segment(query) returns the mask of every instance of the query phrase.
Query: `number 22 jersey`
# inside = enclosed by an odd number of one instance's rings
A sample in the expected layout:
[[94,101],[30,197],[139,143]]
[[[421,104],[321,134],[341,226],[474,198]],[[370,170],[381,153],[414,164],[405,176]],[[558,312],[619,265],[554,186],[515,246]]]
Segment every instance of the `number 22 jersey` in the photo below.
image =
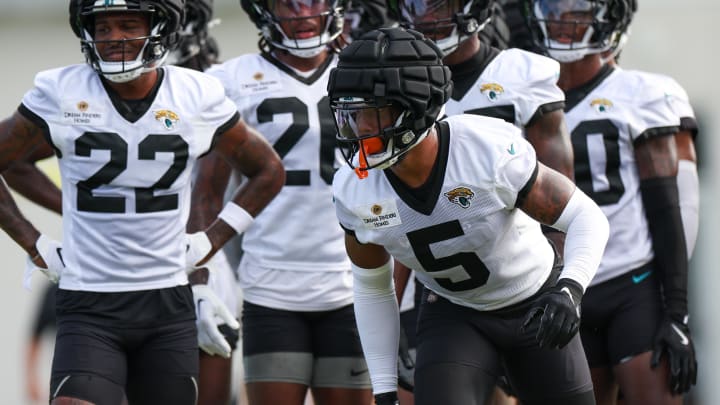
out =
[[105,87],[98,74],[85,63],[38,73],[34,88],[25,94],[19,112],[43,129],[58,158],[62,184],[63,206],[63,257],[66,267],[61,275],[60,289],[111,292],[166,288],[186,284],[186,224],[190,210],[191,173],[197,158],[209,151],[215,135],[234,125],[240,119],[236,107],[224,94],[222,86],[216,79],[198,72],[170,66],[158,69],[158,82],[146,99],[128,102],[121,100]]

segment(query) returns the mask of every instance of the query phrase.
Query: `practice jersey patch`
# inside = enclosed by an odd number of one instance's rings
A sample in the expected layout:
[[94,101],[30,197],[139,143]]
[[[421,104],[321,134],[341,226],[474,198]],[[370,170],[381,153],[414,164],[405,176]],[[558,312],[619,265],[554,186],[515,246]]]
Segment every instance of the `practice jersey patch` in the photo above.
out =
[[387,200],[367,205],[356,207],[354,210],[356,214],[361,220],[365,228],[370,229],[386,228],[396,226],[402,224],[402,223],[395,200]]
[[241,83],[237,83],[241,93],[248,95],[252,95],[270,92],[277,91],[282,89],[282,84],[280,80],[276,75],[261,71],[255,71],[249,78],[245,78]]
[[107,114],[104,106],[98,103],[92,103],[85,100],[71,99],[61,100],[61,106],[62,122],[69,125],[104,125],[107,120]]

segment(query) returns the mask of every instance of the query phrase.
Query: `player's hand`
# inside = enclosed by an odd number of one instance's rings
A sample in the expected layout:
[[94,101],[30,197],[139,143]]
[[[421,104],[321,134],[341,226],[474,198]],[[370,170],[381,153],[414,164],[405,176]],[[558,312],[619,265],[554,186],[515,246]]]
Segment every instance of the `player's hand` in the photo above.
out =
[[413,393],[414,387],[414,377],[415,359],[413,355],[410,351],[407,336],[404,328],[401,325],[400,332],[398,364],[398,385],[402,388]]
[[567,278],[559,279],[557,284],[539,296],[532,305],[525,318],[521,330],[525,331],[533,324],[539,323],[536,338],[541,348],[563,348],[579,330],[580,318],[580,303],[583,292],[582,287],[576,282]]
[[32,259],[29,255],[26,259],[26,266],[24,276],[24,287],[29,290],[33,272],[38,271],[42,273],[53,283],[58,283],[62,272],[66,268],[62,256],[62,246],[60,242],[41,234],[35,245],[38,255]]
[[222,333],[219,329],[219,325],[226,324],[233,329],[239,329],[239,324],[231,312],[212,290],[207,284],[197,284],[192,286],[193,294],[196,308],[199,346],[202,350],[211,355],[218,355],[228,359],[231,355],[232,349]]
[[187,275],[198,269],[208,267],[203,264],[210,259],[213,247],[206,233],[202,231],[186,235],[187,244],[186,247],[186,267]]
[[388,392],[374,395],[375,401],[375,405],[397,405],[399,404],[396,390],[391,392]]
[[667,316],[661,322],[655,335],[651,364],[652,369],[657,367],[663,354],[667,353],[670,367],[670,371],[669,382],[672,394],[681,394],[689,391],[690,387],[696,383],[697,371],[697,364],[694,347],[688,326],[684,323],[675,321]]

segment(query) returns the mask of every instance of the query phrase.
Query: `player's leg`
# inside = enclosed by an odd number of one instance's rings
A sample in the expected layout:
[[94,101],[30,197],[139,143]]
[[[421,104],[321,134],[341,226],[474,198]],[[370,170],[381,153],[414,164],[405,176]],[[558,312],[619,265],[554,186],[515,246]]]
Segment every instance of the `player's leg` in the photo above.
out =
[[197,330],[195,322],[195,306],[190,286],[186,285],[170,288],[134,292],[124,294],[134,298],[132,312],[138,320],[137,324],[128,327],[128,338],[126,344],[128,374],[126,388],[127,401],[133,405],[171,404],[176,405],[194,405],[197,398],[197,382],[199,371]]
[[306,313],[306,318],[311,326],[313,352],[315,356],[311,386],[312,394],[316,405],[332,405],[336,404],[351,405],[369,405],[373,399],[368,369],[363,354],[352,304],[335,310],[312,313]]
[[245,300],[243,304],[242,324],[243,328],[243,360],[246,391],[249,403],[253,405],[302,405],[312,378],[313,359],[310,332],[302,313],[274,309],[253,304]]
[[[563,349],[543,349],[537,346],[533,330],[522,333],[516,347],[504,352],[508,377],[520,400],[523,405],[542,405],[546,404],[563,405],[594,405],[595,401],[591,377],[579,335],[576,335]],[[516,325],[519,331],[521,318]]]
[[500,359],[496,348],[482,329],[475,322],[480,313],[472,309],[456,305],[441,297],[425,290],[420,308],[417,335],[418,342],[415,375],[415,403],[419,405],[484,405],[491,395],[500,367]]
[[102,324],[102,319],[89,314],[98,302],[102,306],[103,294],[78,291],[59,290],[57,296],[58,315],[57,320],[57,330],[51,374],[50,391],[50,403],[55,405],[76,404],[120,404],[124,395],[123,391],[126,380],[126,360],[123,346],[124,340],[123,330],[118,330]]
[[[398,394],[400,405],[414,405],[414,399],[413,393],[414,387],[414,376],[417,351],[417,341],[416,334],[419,299],[418,299],[413,309],[401,312],[400,317],[402,328],[407,344],[406,349],[406,353],[400,353],[400,356],[406,356],[407,359],[400,358],[398,365],[398,386],[399,384]],[[422,286],[416,287],[416,291],[422,292]]]
[[683,400],[682,396],[672,396],[669,385],[669,370],[667,356],[663,356],[660,366],[654,369],[650,367],[654,335],[661,320],[662,310],[661,292],[654,272],[648,274],[652,269],[649,265],[617,278],[615,296],[623,303],[622,310],[618,311],[609,329],[610,354],[616,379],[620,386],[626,404],[682,404]]
[[156,326],[152,330],[138,331],[138,345],[130,353],[128,359],[128,381],[126,391],[129,403],[133,405],[171,404],[178,405],[195,405],[198,392],[198,365],[197,331],[194,320],[189,320]]

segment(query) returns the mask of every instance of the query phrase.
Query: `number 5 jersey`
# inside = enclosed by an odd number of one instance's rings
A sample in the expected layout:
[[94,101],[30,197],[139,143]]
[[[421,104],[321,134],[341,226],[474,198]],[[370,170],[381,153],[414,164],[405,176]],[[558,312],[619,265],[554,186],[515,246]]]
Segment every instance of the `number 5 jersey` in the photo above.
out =
[[19,112],[43,129],[58,158],[62,184],[63,204],[63,258],[66,268],[61,276],[60,287],[64,289],[110,292],[155,289],[187,284],[185,257],[185,229],[190,207],[191,173],[197,158],[209,151],[215,136],[236,123],[239,118],[236,107],[224,94],[222,86],[216,79],[198,72],[169,66],[158,70],[158,83],[143,100],[123,101],[104,85],[97,73],[85,63],[39,73],[35,80],[35,87],[25,94]]

